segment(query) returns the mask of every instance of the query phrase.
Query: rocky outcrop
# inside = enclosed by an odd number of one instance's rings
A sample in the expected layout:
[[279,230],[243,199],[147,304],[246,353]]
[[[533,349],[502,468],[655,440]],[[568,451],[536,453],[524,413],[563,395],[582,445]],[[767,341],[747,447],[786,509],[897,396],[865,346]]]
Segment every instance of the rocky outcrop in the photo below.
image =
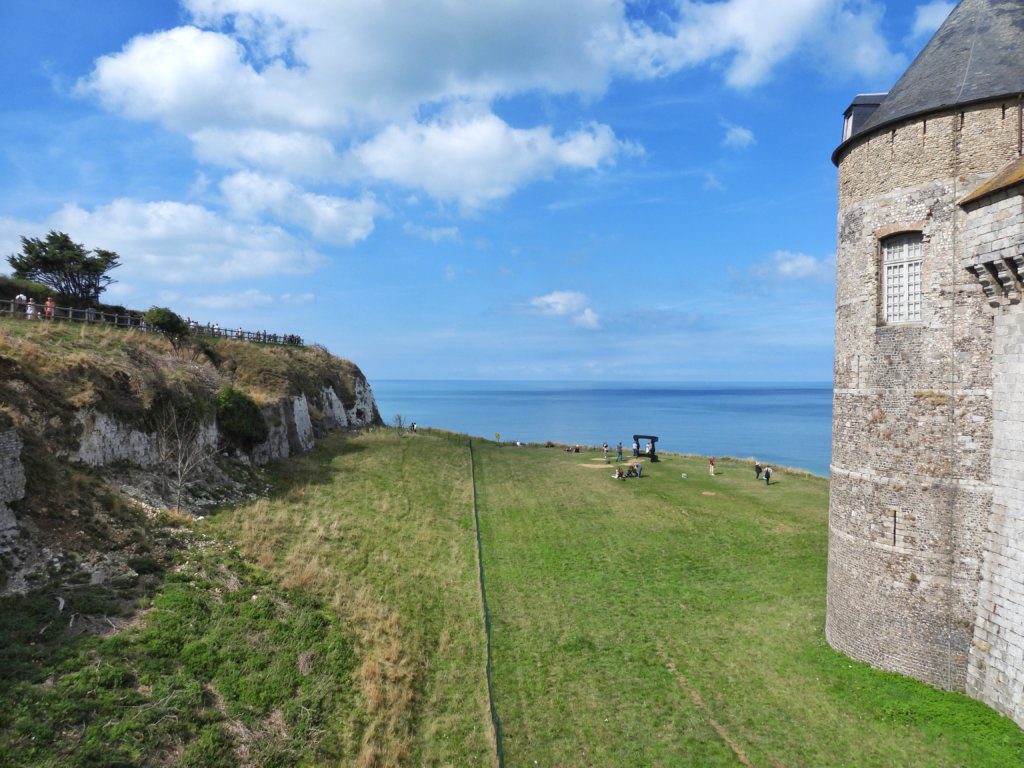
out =
[[[308,451],[315,445],[315,436],[341,428],[359,428],[376,423],[379,418],[378,411],[370,386],[360,378],[353,385],[355,394],[352,406],[347,409],[333,387],[326,386],[309,398],[305,393],[283,398],[276,403],[262,408],[269,427],[268,438],[244,455],[247,460],[259,465]],[[156,432],[143,431],[121,423],[111,416],[94,410],[76,412],[75,418],[80,427],[80,437],[77,449],[64,454],[73,462],[95,467],[122,462],[141,468],[150,468],[160,464],[160,439]],[[215,423],[204,425],[197,438],[201,447],[216,448],[221,439]]]
[[21,460],[22,440],[15,430],[0,431],[0,551],[4,545],[3,540],[14,535],[17,523],[14,513],[8,505],[23,498],[25,491],[25,473]]

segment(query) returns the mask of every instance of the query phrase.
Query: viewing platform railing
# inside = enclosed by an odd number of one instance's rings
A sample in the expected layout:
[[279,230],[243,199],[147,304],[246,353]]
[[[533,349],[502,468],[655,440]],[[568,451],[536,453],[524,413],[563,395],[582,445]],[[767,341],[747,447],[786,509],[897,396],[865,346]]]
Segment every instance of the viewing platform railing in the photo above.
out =
[[[45,303],[38,304],[13,300],[0,299],[0,317],[8,317],[30,321],[51,321],[74,322],[110,326],[147,332],[156,332],[140,314],[118,314],[102,311],[95,308],[47,307]],[[265,331],[220,328],[218,324],[201,324],[190,320],[189,325],[192,335],[227,338],[258,343],[275,344],[289,346],[305,346],[303,341],[298,335],[269,333]]]

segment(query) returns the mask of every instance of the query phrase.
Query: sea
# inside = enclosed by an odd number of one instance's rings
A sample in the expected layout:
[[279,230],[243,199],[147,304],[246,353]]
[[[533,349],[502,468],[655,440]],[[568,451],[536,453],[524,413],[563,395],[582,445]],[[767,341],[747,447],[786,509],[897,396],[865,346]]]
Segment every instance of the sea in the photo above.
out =
[[627,454],[634,434],[657,435],[657,450],[703,455],[755,457],[765,464],[799,468],[827,477],[831,452],[832,382],[798,383],[632,383],[614,382],[378,380],[370,381],[383,419],[389,424],[400,414],[406,424],[415,421],[419,426],[439,428],[502,441],[547,442],[588,445],[622,442]]

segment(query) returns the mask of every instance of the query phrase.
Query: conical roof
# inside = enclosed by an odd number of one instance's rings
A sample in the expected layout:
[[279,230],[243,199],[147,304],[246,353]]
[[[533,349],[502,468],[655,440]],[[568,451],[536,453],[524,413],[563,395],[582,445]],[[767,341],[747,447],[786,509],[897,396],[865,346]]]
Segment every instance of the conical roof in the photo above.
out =
[[[903,119],[968,103],[1024,93],[1024,0],[962,0],[871,116],[860,127],[851,139]],[[837,159],[848,141],[836,150]]]

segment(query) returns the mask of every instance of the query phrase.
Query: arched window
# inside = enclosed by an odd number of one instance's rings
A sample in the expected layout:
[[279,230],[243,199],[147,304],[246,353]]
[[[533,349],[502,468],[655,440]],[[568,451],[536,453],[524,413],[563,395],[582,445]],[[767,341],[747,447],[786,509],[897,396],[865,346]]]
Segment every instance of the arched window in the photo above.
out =
[[894,235],[881,241],[883,280],[883,318],[886,323],[898,323],[919,322],[921,318],[921,296],[922,234],[917,232]]

